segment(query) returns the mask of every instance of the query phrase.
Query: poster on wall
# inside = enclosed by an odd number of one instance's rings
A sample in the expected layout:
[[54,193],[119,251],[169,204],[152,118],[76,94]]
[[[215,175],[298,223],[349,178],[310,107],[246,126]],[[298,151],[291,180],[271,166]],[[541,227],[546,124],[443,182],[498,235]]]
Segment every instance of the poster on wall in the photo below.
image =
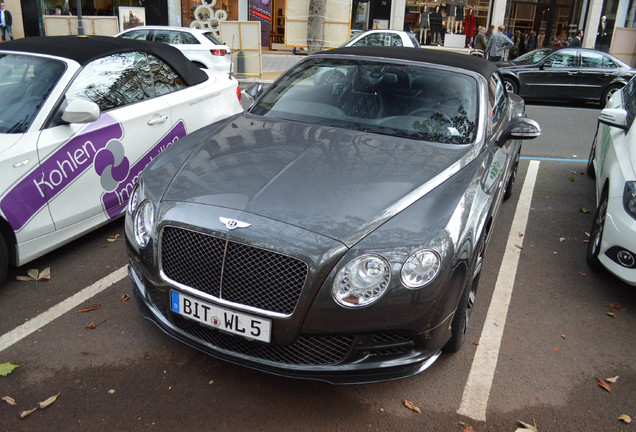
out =
[[270,0],[250,0],[249,9],[249,21],[257,21],[261,23],[261,46],[269,46],[269,35],[271,31],[271,9]]
[[146,25],[145,24],[146,19],[145,14],[145,7],[129,7],[119,6],[119,22],[120,32],[134,27]]

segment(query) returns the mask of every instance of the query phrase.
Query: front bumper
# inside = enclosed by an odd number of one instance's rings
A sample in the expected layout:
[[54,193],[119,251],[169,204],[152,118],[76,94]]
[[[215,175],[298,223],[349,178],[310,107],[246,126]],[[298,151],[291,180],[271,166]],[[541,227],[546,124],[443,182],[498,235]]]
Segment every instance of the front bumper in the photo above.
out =
[[144,276],[132,259],[129,266],[129,275],[134,286],[134,295],[143,315],[170,336],[213,357],[261,371],[287,377],[317,380],[337,384],[367,383],[391,380],[412,376],[428,368],[440,356],[440,348],[446,342],[452,315],[437,326],[421,334],[410,334],[406,332],[379,332],[371,334],[329,334],[319,335],[301,333],[291,344],[267,344],[228,334],[204,326],[173,313],[169,309],[168,290],[154,284]]
[[636,286],[636,267],[630,268],[620,264],[616,258],[617,252],[621,250],[628,251],[636,257],[636,220],[627,214],[623,206],[622,196],[617,197],[610,197],[605,222],[599,256],[599,260],[610,272],[629,285]]

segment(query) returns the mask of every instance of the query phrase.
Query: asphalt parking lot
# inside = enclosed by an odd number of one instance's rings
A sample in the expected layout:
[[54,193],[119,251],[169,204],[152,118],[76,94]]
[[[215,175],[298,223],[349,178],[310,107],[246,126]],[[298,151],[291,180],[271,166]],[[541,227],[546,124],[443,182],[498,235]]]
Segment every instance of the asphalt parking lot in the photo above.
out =
[[[18,404],[0,403],[0,431],[73,430],[224,430],[294,431],[387,430],[432,431],[515,431],[519,420],[536,425],[539,431],[622,431],[633,427],[618,420],[621,415],[635,416],[636,376],[633,359],[636,297],[633,289],[603,273],[592,273],[585,263],[586,241],[594,207],[593,180],[582,174],[599,109],[587,107],[531,105],[528,114],[542,124],[544,136],[525,145],[514,196],[503,205],[494,236],[487,251],[476,306],[466,345],[456,355],[443,355],[430,369],[412,378],[392,382],[355,386],[339,386],[276,377],[215,360],[170,339],[141,317],[132,299],[131,286],[125,275],[126,260],[122,220],[116,221],[22,268],[10,270],[9,281],[0,291],[0,363],[9,362],[20,366],[0,379],[3,396],[10,396]],[[51,268],[50,281],[16,281],[31,268]],[[54,403],[20,419],[20,414],[59,393]],[[609,391],[599,386],[597,379],[616,378]],[[421,412],[408,408],[405,400]]]

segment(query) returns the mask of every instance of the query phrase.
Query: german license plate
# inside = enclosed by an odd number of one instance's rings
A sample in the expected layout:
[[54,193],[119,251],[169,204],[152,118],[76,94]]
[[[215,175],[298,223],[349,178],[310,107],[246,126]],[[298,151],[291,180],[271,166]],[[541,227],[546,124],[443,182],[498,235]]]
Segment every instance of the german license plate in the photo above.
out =
[[270,342],[271,336],[271,322],[270,320],[235,311],[206,302],[202,301],[197,298],[183,294],[183,293],[171,290],[170,292],[171,304],[171,310],[176,313],[206,325],[220,330],[253,339],[265,342]]

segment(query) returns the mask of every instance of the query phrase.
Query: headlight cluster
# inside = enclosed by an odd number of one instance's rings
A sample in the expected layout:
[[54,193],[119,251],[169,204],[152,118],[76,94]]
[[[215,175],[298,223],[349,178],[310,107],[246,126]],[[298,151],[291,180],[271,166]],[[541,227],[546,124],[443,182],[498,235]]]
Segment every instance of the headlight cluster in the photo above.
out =
[[[351,308],[365,307],[379,300],[386,291],[389,285],[391,274],[391,267],[387,260],[377,255],[362,255],[351,260],[343,267],[337,273],[332,286],[332,296],[339,305]],[[414,252],[406,261],[401,270],[401,281],[406,288],[413,289],[421,288],[430,283],[438,274],[441,266],[440,253],[429,249]]]
[[636,182],[630,181],[625,183],[624,191],[623,196],[623,204],[626,211],[630,216],[636,219]]
[[144,247],[148,245],[155,222],[155,208],[151,201],[145,199],[139,204],[140,196],[140,187],[139,183],[134,189],[130,197],[127,210],[132,217],[134,237],[136,242],[140,247]]

